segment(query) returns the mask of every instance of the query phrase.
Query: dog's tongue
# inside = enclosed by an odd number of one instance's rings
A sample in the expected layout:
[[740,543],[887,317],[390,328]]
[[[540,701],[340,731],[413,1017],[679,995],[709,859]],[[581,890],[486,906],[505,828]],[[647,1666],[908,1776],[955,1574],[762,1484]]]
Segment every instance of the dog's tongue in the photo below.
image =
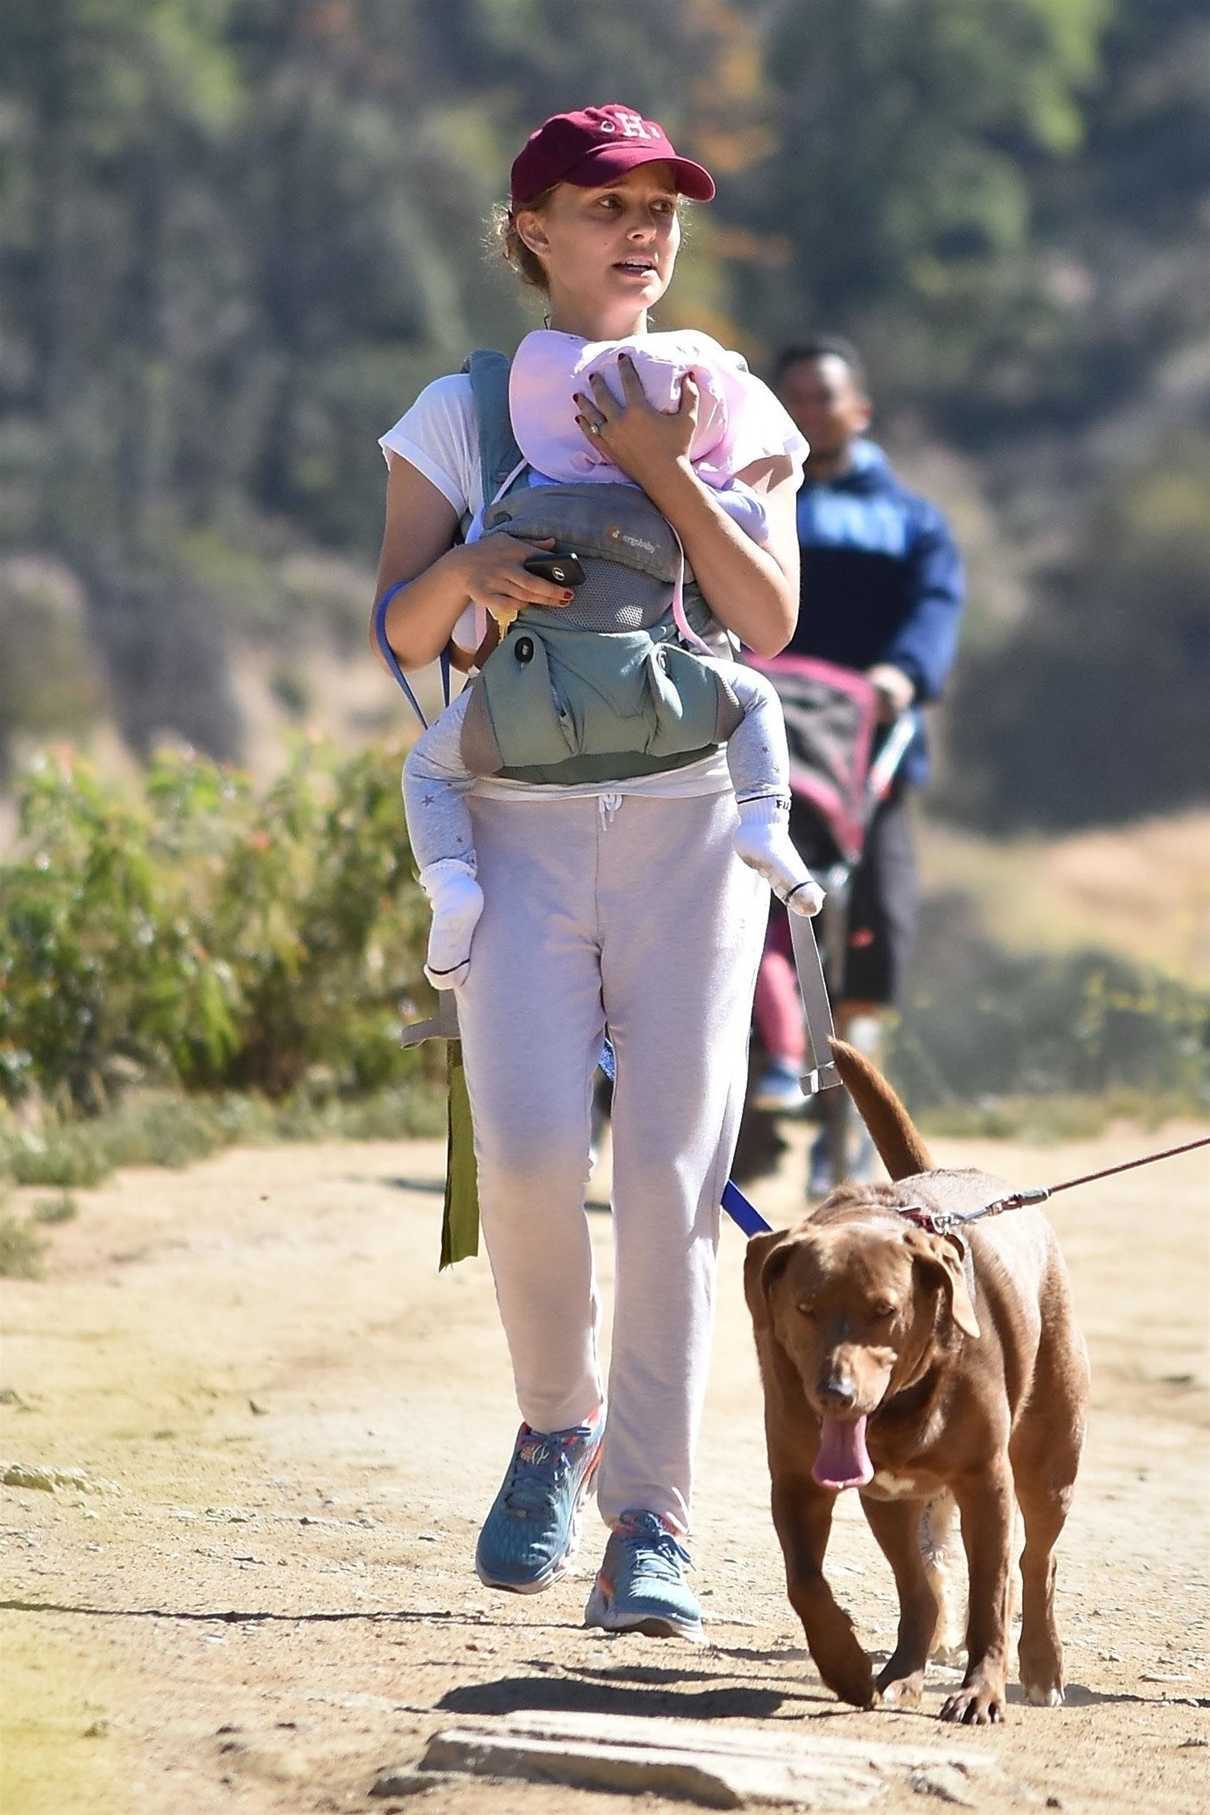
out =
[[873,1477],[874,1472],[866,1445],[866,1415],[861,1415],[855,1420],[844,1421],[826,1416],[821,1420],[821,1440],[811,1475],[818,1484],[835,1489],[865,1486]]

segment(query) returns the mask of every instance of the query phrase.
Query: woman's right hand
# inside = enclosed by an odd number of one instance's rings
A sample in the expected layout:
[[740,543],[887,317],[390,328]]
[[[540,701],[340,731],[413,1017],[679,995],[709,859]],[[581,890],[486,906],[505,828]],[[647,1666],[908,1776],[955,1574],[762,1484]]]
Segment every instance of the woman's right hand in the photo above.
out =
[[[384,627],[391,646],[404,670],[421,669],[448,649],[457,650],[451,635],[469,599],[502,613],[514,613],[529,603],[556,607],[570,602],[571,595],[558,585],[525,572],[523,562],[539,550],[539,545],[497,531],[466,547],[456,543],[458,513],[444,495],[405,459],[393,459],[388,479],[386,520],[375,591],[376,602],[398,581],[406,584],[388,602]],[[371,645],[376,648],[376,607],[371,619]]]
[[514,613],[527,606],[560,607],[569,604],[574,596],[573,591],[525,570],[524,562],[535,554],[547,552],[554,547],[554,538],[527,541],[498,531],[450,551],[446,562],[456,564],[460,581],[472,602],[493,611]]

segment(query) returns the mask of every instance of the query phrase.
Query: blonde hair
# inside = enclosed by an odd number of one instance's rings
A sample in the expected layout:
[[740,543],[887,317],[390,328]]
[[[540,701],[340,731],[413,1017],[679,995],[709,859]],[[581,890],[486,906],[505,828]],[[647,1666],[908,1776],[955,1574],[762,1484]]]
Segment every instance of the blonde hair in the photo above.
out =
[[[493,207],[489,222],[487,238],[489,251],[502,259],[523,284],[547,294],[549,289],[547,275],[539,258],[523,241],[516,227],[515,215],[506,203],[500,202]],[[549,187],[524,205],[526,211],[542,213],[553,195],[557,184]]]

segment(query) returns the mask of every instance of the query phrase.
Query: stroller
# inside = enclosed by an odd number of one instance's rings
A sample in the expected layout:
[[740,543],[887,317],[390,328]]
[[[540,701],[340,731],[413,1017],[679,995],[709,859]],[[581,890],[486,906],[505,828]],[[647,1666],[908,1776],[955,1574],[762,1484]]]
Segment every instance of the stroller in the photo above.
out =
[[[874,812],[887,795],[916,730],[912,713],[900,714],[877,745],[877,694],[864,674],[816,659],[787,654],[765,660],[745,658],[771,678],[782,702],[790,753],[790,785],[799,805],[793,829],[799,851],[828,896],[818,921],[821,951],[831,997],[839,999],[849,938],[852,883]],[[831,1178],[837,1182],[853,1173],[856,1132],[846,1091],[828,1089],[813,1098]],[[758,1163],[762,1148],[767,1166],[781,1144],[769,1121],[770,1109],[754,1101],[750,1085],[747,1138],[741,1142],[741,1162],[749,1177],[765,1167]],[[763,968],[792,963],[792,918],[776,902],[771,913]],[[799,985],[806,991],[809,981],[805,966],[798,964]],[[757,1042],[761,1034],[760,997],[758,991]]]

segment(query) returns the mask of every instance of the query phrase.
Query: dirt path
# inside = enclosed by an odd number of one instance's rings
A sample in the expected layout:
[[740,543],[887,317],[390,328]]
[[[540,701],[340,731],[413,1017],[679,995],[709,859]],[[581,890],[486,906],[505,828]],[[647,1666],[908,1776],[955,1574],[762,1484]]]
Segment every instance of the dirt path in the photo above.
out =
[[[420,1143],[229,1152],[184,1174],[129,1171],[105,1190],[82,1194],[79,1221],[55,1229],[47,1281],[6,1285],[0,1456],[33,1467],[85,1470],[102,1491],[4,1489],[6,1736],[1,1803],[7,1815],[380,1809],[404,1805],[367,1799],[379,1768],[416,1761],[429,1734],[456,1716],[529,1708],[676,1715],[886,1741],[934,1726],[944,1675],[939,1672],[924,1715],[844,1712],[818,1684],[787,1602],[769,1515],[757,1379],[740,1284],[741,1237],[726,1229],[718,1347],[703,1446],[696,1553],[713,1643],[708,1649],[586,1635],[577,1624],[600,1540],[593,1520],[576,1576],[532,1601],[489,1596],[468,1567],[478,1520],[495,1490],[515,1423],[489,1277],[481,1261],[435,1276],[440,1148]],[[1059,1606],[1071,1687],[1064,1712],[1013,1706],[1010,1726],[963,1737],[1000,1759],[999,1789],[979,1791],[979,1807],[1182,1812],[1205,1806],[1210,1687],[1206,1544],[1207,1161],[1196,1155],[1061,1197],[1056,1208],[1096,1369],[1090,1448],[1076,1510],[1060,1551]],[[838,1520],[830,1571],[870,1648],[888,1647],[895,1617],[889,1576],[849,1496]],[[981,1164],[1024,1184],[1072,1175],[1139,1150],[1138,1132],[1122,1129],[1098,1142],[1041,1151],[977,1142],[944,1144],[946,1164]],[[673,1804],[461,1779],[423,1794],[425,1808],[545,1815]],[[754,1193],[773,1221],[794,1219],[799,1153],[792,1171]],[[603,1275],[610,1275],[608,1216],[592,1217]]]

